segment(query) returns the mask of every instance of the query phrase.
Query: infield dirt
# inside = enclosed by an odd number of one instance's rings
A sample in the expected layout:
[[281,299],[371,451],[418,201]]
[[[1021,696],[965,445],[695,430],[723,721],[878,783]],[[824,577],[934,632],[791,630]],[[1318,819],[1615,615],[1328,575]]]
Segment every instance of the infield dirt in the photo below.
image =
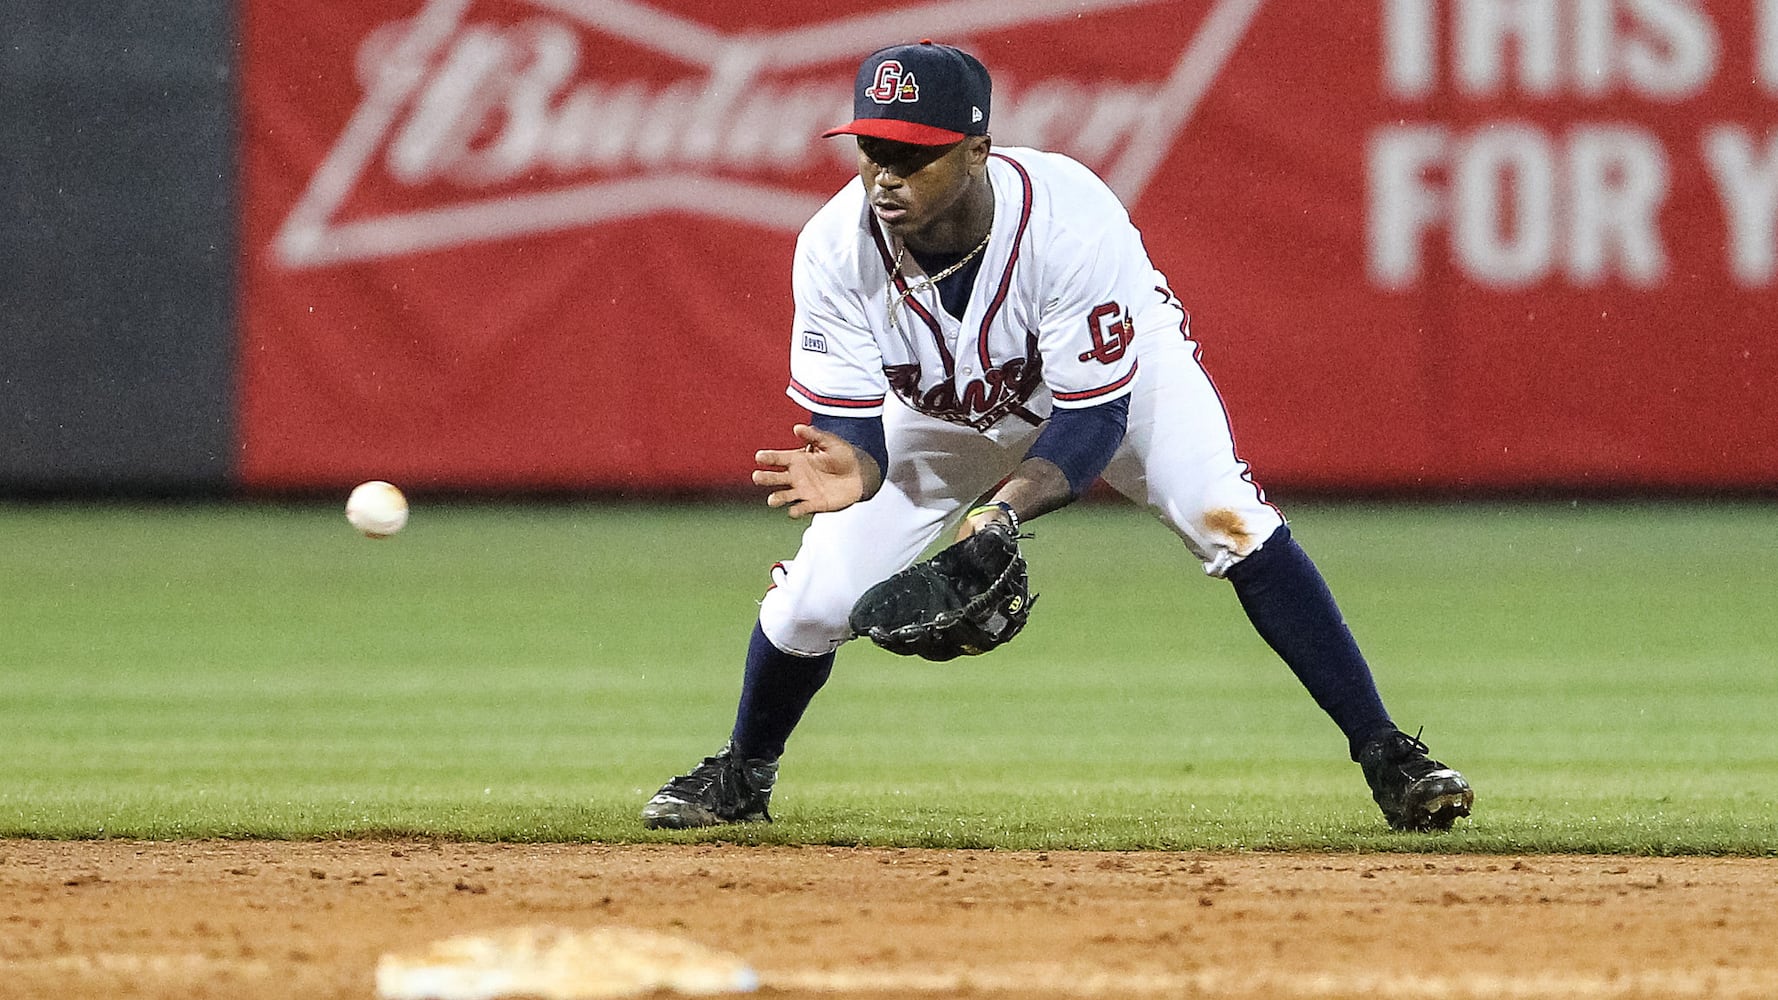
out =
[[775,998],[1022,997],[1594,998],[1778,997],[1778,859],[933,851],[812,847],[513,845],[413,842],[66,842],[0,841],[0,998],[372,998],[377,957],[466,932],[525,925],[646,927],[739,955],[761,974],[761,995]]

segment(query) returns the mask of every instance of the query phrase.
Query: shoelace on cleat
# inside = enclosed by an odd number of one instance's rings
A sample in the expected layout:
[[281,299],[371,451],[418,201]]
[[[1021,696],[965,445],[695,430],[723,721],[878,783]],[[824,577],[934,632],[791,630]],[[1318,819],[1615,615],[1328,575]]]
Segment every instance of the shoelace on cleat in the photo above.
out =
[[732,757],[710,756],[703,759],[701,763],[686,774],[675,777],[669,784],[673,790],[701,794],[709,790],[711,786],[720,782],[724,771],[730,769],[739,769],[740,765]]
[[1392,764],[1413,779],[1423,778],[1434,771],[1444,769],[1445,765],[1429,757],[1429,749],[1418,736],[1424,731],[1423,726],[1413,737],[1399,731],[1391,737],[1388,758]]
[[731,754],[719,754],[706,758],[690,772],[672,779],[667,787],[676,793],[703,798],[710,796],[713,789],[716,799],[748,797],[769,791],[770,782],[760,782],[746,761]]

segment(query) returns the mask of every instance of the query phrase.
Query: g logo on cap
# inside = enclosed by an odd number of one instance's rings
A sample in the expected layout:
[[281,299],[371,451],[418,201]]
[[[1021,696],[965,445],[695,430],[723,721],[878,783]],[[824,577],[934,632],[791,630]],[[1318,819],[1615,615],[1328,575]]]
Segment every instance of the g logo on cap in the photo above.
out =
[[859,66],[853,85],[854,121],[822,132],[824,138],[839,135],[867,136],[905,143],[930,146],[953,144],[969,136],[988,135],[992,84],[986,68],[973,56],[954,47],[924,40],[916,44],[891,45],[870,54]]
[[874,84],[868,93],[872,100],[881,106],[898,102],[916,103],[919,98],[918,85],[913,73],[905,73],[902,64],[897,60],[886,60],[877,67]]

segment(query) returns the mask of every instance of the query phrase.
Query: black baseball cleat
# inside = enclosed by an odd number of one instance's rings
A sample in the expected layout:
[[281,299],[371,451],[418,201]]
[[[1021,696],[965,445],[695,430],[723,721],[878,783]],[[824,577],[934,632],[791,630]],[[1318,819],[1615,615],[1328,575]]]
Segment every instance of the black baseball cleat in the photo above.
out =
[[706,758],[688,773],[673,778],[646,804],[640,815],[647,829],[688,829],[751,821],[772,822],[767,809],[779,766],[777,759],[745,758],[734,755],[732,744],[725,746],[715,755]]
[[1416,737],[1397,731],[1365,745],[1360,751],[1358,760],[1375,799],[1392,829],[1412,831],[1448,831],[1456,819],[1470,814],[1474,793],[1467,781],[1459,772],[1428,756],[1428,747]]

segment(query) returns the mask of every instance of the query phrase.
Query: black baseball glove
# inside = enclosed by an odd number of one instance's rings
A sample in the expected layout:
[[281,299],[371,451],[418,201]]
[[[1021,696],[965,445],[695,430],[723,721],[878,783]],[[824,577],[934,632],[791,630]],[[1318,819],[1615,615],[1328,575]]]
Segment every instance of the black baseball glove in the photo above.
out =
[[853,632],[892,652],[937,661],[984,653],[1012,639],[1024,627],[1037,595],[1030,593],[1026,561],[1020,555],[1017,529],[1009,525],[992,521],[968,537],[872,587],[855,603],[848,619]]

